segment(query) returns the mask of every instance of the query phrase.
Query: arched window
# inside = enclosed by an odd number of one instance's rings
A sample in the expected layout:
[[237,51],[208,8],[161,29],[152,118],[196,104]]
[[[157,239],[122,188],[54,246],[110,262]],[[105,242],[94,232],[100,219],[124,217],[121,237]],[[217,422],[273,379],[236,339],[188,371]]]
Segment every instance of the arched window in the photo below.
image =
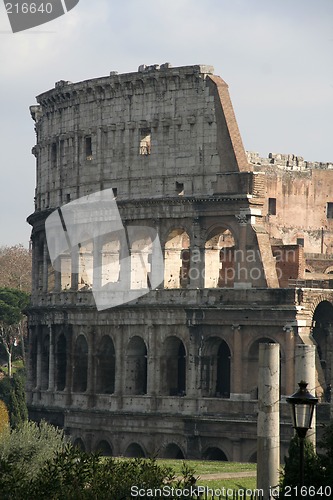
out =
[[103,456],[111,456],[113,455],[111,446],[110,446],[109,442],[105,440],[101,440],[96,447],[96,451],[98,452]]
[[84,336],[80,335],[76,340],[75,344],[74,355],[74,362],[73,385],[73,392],[85,392],[87,388],[88,372],[88,345],[86,340]]
[[185,230],[180,228],[172,231],[168,236],[165,246],[165,253],[164,260],[165,258],[164,287],[167,288],[185,288],[189,283],[190,259],[190,240],[188,235]]
[[216,461],[228,461],[226,454],[219,448],[217,447],[211,447],[207,449],[203,455],[203,459],[205,460]]
[[173,443],[169,443],[166,447],[163,453],[163,458],[168,459],[183,459],[185,458],[183,453],[179,446],[177,444]]
[[145,453],[141,446],[140,445],[136,443],[131,443],[127,448],[124,455],[125,457],[136,458],[143,458],[145,457]]
[[210,233],[205,245],[205,288],[228,287],[232,287],[234,282],[235,274],[234,264],[235,242],[233,235],[229,229],[223,229],[219,228]]
[[67,345],[65,335],[61,334],[58,339],[56,345],[56,388],[58,391],[62,391],[65,389],[66,383],[67,355]]
[[98,393],[110,394],[114,393],[115,383],[115,352],[114,345],[112,339],[108,336],[104,336],[101,340],[98,350],[97,355],[97,370],[96,389]]
[[312,334],[317,344],[317,352],[319,357],[320,363],[316,364],[319,382],[322,387],[323,393],[326,388],[327,384],[331,382],[332,349],[332,342],[331,340],[333,320],[333,305],[327,301],[323,301],[318,304],[315,310],[313,318],[313,327]]
[[81,438],[76,438],[73,444],[74,447],[77,448],[82,451],[85,452],[86,450],[84,442]]
[[49,376],[49,346],[50,348],[49,341],[49,335],[48,335],[44,337],[42,344],[42,364],[41,389],[43,390],[47,390],[48,388]]
[[164,393],[171,396],[184,396],[186,393],[186,351],[183,343],[177,336],[173,336],[167,338],[164,344],[162,357],[161,378],[161,386]]
[[135,395],[143,395],[147,393],[147,349],[145,343],[141,337],[135,336],[130,341],[127,348],[126,365],[126,386],[125,393]]
[[230,398],[230,363],[231,355],[229,347],[225,341],[218,337],[213,337],[206,340],[204,347],[202,361],[202,372],[201,377],[202,395],[208,397],[213,397]]

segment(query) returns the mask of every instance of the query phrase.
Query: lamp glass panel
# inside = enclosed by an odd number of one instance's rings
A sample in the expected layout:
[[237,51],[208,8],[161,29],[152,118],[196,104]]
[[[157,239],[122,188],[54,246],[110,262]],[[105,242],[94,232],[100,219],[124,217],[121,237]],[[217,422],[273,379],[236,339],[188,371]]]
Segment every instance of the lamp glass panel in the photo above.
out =
[[295,407],[295,420],[294,424],[296,428],[302,428],[309,429],[311,424],[313,409],[312,405],[304,404],[296,404]]

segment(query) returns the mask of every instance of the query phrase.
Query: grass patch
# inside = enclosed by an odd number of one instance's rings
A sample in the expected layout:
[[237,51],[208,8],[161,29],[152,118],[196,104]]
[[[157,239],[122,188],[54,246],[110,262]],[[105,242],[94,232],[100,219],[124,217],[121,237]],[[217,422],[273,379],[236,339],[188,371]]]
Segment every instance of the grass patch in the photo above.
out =
[[[224,473],[232,473],[236,472],[238,473],[251,471],[255,472],[257,468],[257,464],[253,463],[221,462],[223,461],[204,461],[188,460],[184,460],[188,466],[195,470],[195,475],[213,474]],[[183,460],[177,460],[159,459],[156,461],[160,464],[172,467],[177,475],[181,473],[182,466]]]

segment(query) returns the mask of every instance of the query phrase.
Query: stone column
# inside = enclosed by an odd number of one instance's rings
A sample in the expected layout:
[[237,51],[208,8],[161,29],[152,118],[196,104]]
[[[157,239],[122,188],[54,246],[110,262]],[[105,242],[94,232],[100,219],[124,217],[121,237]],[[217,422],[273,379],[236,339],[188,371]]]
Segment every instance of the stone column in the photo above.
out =
[[54,391],[55,383],[54,385],[55,379],[55,357],[54,340],[55,342],[53,329],[51,324],[48,325],[49,329],[49,363],[48,390],[53,392]]
[[41,329],[38,325],[37,328],[37,333],[36,331],[37,337],[37,360],[36,381],[36,389],[39,390],[41,389],[41,383],[42,363],[42,334]]
[[130,245],[129,241],[126,226],[125,229],[125,234],[122,235],[120,243],[119,263],[120,269],[119,275],[120,283],[120,290],[128,291],[131,287],[131,258]]
[[124,353],[125,345],[125,341],[124,337],[125,333],[122,327],[120,325],[118,328],[119,330],[115,338],[116,371],[115,376],[115,396],[117,396],[118,402],[118,409],[122,409],[122,399],[124,392],[126,374],[125,369],[125,351]]
[[201,238],[201,229],[200,225],[199,218],[195,218],[193,222],[192,229],[193,227],[193,236],[191,240],[190,249],[190,269],[189,273],[190,281],[190,288],[200,289],[204,287],[204,256],[205,258],[204,244]]
[[43,293],[47,293],[48,291],[48,251],[47,244],[46,240],[44,240],[43,245],[43,276],[42,285]]
[[88,358],[87,381],[87,388],[86,392],[87,392],[89,396],[88,405],[90,407],[94,407],[96,402],[95,387],[96,387],[95,358],[95,334],[90,332],[89,334],[88,351]]
[[157,361],[156,335],[156,333],[153,324],[147,325],[148,335],[148,348],[147,371],[147,394],[150,396],[155,396],[158,391],[159,373]]
[[259,344],[259,366],[258,389],[258,401],[257,452],[258,463],[257,466],[257,489],[264,489],[264,500],[270,500],[270,488],[277,485],[279,481],[280,453],[279,410],[279,348],[279,344]]
[[102,246],[102,242],[101,238],[96,237],[93,242],[93,289],[96,290],[100,290],[102,285],[102,254],[101,250]]
[[244,367],[242,363],[242,349],[241,326],[237,324],[231,326],[233,333],[233,352],[232,367],[231,390],[231,396],[234,395],[238,396],[238,395],[243,393],[243,383],[242,385],[243,371]]
[[71,290],[76,291],[78,290],[78,286],[79,268],[79,248],[78,246],[74,246],[71,251]]
[[66,346],[67,350],[66,357],[66,384],[65,388],[66,394],[66,406],[70,406],[72,402],[72,394],[73,386],[72,388],[73,372],[73,335],[72,328],[68,328],[66,335]]
[[283,329],[285,333],[284,335],[285,341],[285,395],[291,395],[294,391],[295,368],[294,363],[295,350],[294,341],[294,336],[293,327],[286,325]]
[[[296,345],[295,352],[295,381],[293,393],[294,392],[299,389],[298,383],[303,380],[308,383],[307,390],[315,397],[316,382],[315,384],[315,353],[316,347],[313,345],[299,344],[301,345]],[[316,408],[313,415],[312,428],[307,433],[307,439],[313,443],[314,447],[316,446]]]
[[232,439],[232,447],[233,445],[232,452],[232,460],[235,462],[240,462],[242,461],[241,452],[241,443],[240,439]]
[[238,248],[236,248],[235,253],[234,266],[235,274],[234,287],[242,287],[245,283],[249,282],[248,275],[247,277],[248,271],[246,259],[246,251],[247,229],[247,215],[241,212],[236,217],[239,223],[239,227]]
[[189,340],[187,356],[186,382],[186,395],[194,398],[197,397],[197,372],[198,374],[197,365],[197,351],[198,347],[196,341],[195,342],[196,337],[195,330],[199,327],[193,326],[195,327],[189,327]]

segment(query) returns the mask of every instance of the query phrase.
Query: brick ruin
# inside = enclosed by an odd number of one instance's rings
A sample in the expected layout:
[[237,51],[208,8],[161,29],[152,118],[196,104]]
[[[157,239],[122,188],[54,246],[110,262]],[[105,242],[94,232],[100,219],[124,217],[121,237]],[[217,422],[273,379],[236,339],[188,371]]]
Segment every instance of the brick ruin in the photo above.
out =
[[[33,287],[29,318],[29,357],[27,395],[31,419],[44,418],[64,428],[74,442],[86,450],[99,450],[109,455],[201,458],[240,461],[256,461],[256,449],[258,349],[261,342],[279,343],[281,352],[281,456],[288,446],[292,427],[284,398],[296,389],[294,351],[298,343],[317,345],[316,392],[321,398],[317,421],[328,420],[331,408],[322,395],[331,379],[333,318],[333,293],[330,275],[333,270],[333,164],[311,164],[293,155],[271,155],[267,160],[244,150],[226,83],[208,66],[171,67],[168,63],[159,66],[140,66],[139,72],[98,78],[77,83],[62,81],[40,96],[30,109],[38,139],[32,151],[36,158],[37,181],[34,213],[27,218],[32,227],[33,267]],[[52,268],[45,235],[45,219],[56,209],[89,194],[112,188],[124,225],[155,228],[164,251],[164,283],[138,299],[117,307],[97,312],[91,289],[96,280],[101,287],[118,280],[124,265],[122,258],[124,242],[113,233],[95,240],[83,238],[77,246],[59,256],[59,269]],[[143,241],[133,241],[131,251],[131,289],[146,288],[152,269],[142,275],[136,271],[136,257]],[[95,276],[94,263],[105,270]]]

